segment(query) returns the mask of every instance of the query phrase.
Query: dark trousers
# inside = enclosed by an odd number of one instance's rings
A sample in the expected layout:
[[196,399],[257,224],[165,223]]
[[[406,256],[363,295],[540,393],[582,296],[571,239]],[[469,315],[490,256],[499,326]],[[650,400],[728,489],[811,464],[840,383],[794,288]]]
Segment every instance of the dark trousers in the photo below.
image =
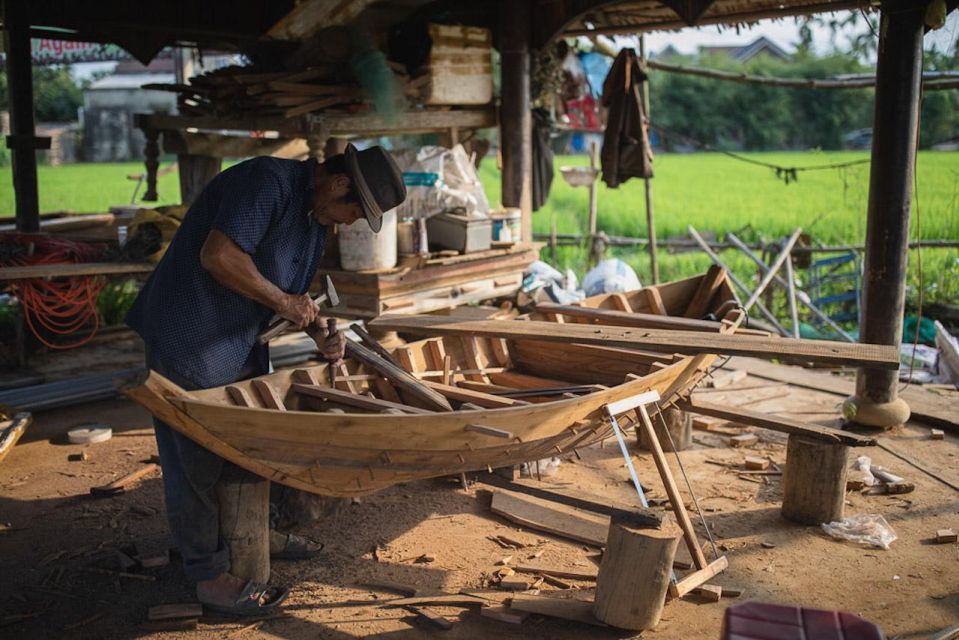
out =
[[[186,576],[196,582],[212,579],[230,570],[229,552],[220,536],[219,517],[219,505],[214,487],[222,477],[229,477],[231,481],[253,480],[257,477],[218,456],[187,438],[159,419],[153,418],[163,476],[167,517],[174,541],[181,555]],[[198,386],[152,356],[148,350],[146,360],[147,366],[186,390],[197,390]],[[244,379],[265,373],[253,362],[249,362],[238,379]]]

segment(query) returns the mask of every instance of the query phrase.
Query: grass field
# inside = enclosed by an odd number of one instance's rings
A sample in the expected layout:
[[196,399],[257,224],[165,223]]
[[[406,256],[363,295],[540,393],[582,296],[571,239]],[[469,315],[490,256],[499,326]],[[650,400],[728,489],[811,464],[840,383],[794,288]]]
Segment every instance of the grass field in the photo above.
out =
[[[685,237],[687,224],[719,236],[732,230],[745,240],[776,240],[800,226],[823,244],[859,244],[865,240],[869,165],[798,173],[799,181],[786,185],[768,168],[741,162],[719,153],[661,154],[656,157],[653,196],[658,238]],[[86,212],[105,212],[110,205],[129,203],[135,184],[125,176],[144,171],[141,163],[39,166],[41,210],[45,211],[68,210]],[[919,155],[911,237],[927,239],[959,239],[959,152],[923,152]],[[598,196],[598,228],[611,235],[646,236],[643,182],[635,178],[614,191],[601,184]],[[547,233],[554,213],[559,233],[582,233],[586,227],[587,189],[567,186],[557,172],[548,204],[534,216],[534,230]],[[925,301],[954,302],[959,296],[959,251],[952,249],[923,249],[922,258]],[[869,158],[865,152],[746,153],[749,158],[787,167],[807,167]],[[666,280],[701,272],[710,262],[703,253],[662,254],[660,258],[661,277]],[[491,203],[500,201],[499,174],[491,158],[484,161],[480,175]],[[634,266],[643,282],[649,279],[648,256],[643,248],[612,252]],[[0,168],[0,214],[11,215],[14,209],[10,167]],[[586,258],[584,250],[566,247],[559,252],[559,267],[571,267],[582,276]],[[160,204],[175,203],[179,195],[177,174],[173,173],[159,179]],[[755,268],[734,250],[722,254],[743,279],[755,276]],[[918,284],[918,252],[910,252],[910,300],[914,302]],[[555,166],[588,164],[586,156],[558,157]]]
[[[657,238],[687,237],[686,225],[719,237],[731,230],[744,240],[778,240],[800,226],[813,235],[814,241],[826,244],[861,244],[865,241],[869,175],[869,165],[798,173],[798,181],[786,185],[771,169],[741,162],[719,153],[659,154],[654,160],[653,198]],[[919,158],[911,231],[911,238],[934,239],[959,239],[959,152],[921,152]],[[598,194],[598,228],[612,235],[647,237],[643,180],[632,179],[618,189],[608,189],[601,182]],[[551,215],[556,215],[558,233],[584,233],[587,226],[588,190],[568,186],[557,172],[547,205],[534,214],[534,232],[549,233]],[[959,296],[959,249],[924,249],[921,253],[925,301],[954,303]],[[749,153],[746,157],[785,167],[805,167],[840,163],[869,158],[866,152],[805,152],[797,153]],[[659,257],[661,279],[669,280],[701,272],[711,263],[702,252],[671,254],[661,251]],[[645,249],[619,249],[612,253],[634,266],[642,282],[649,279],[649,259]],[[720,254],[745,281],[756,275],[755,266],[734,249]],[[561,267],[570,267],[582,275],[587,255],[583,249],[561,248],[557,257]],[[486,161],[480,175],[492,203],[499,200],[499,176],[493,163]],[[910,251],[910,302],[915,303],[918,286],[918,252]],[[589,164],[585,156],[557,157],[556,166]]]

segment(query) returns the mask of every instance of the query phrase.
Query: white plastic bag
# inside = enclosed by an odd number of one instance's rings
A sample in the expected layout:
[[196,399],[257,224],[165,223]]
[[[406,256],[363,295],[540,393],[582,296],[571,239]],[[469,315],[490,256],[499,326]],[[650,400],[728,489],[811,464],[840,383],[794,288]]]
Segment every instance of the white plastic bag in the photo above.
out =
[[878,547],[889,550],[891,543],[897,539],[897,535],[881,514],[858,514],[849,516],[840,521],[821,524],[824,531],[833,538],[848,540],[860,544]]
[[871,463],[871,459],[867,456],[859,456],[852,466],[853,475],[850,479],[853,480],[861,480],[864,486],[873,486],[876,484],[876,480],[870,469]]
[[405,151],[393,154],[403,174],[407,190],[407,198],[397,209],[399,218],[426,218],[439,213],[461,209],[464,213],[488,216],[489,204],[475,168],[462,146],[457,145],[452,149],[436,146],[424,146],[416,152]]
[[591,296],[603,293],[622,292],[629,291],[641,288],[640,281],[634,270],[626,263],[618,259],[613,258],[601,262],[594,268],[587,273],[583,279],[582,284],[586,296]]

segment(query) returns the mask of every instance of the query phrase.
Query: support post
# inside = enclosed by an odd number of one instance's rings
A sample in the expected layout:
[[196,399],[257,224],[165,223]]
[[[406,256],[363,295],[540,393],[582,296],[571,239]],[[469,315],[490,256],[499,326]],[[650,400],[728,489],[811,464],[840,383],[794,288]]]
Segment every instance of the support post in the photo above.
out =
[[[680,451],[688,449],[692,444],[692,423],[691,416],[683,410],[673,407],[661,410],[662,421],[657,416],[653,420],[654,431],[662,450],[667,451]],[[640,447],[648,452],[654,449],[647,433],[644,429],[638,428],[637,430]]]
[[500,145],[503,165],[502,178],[502,203],[504,207],[519,207],[522,213],[521,224],[521,239],[525,242],[532,241],[532,118],[530,108],[530,55],[531,9],[529,0],[499,0],[499,44],[501,59]]
[[661,529],[644,528],[622,517],[613,517],[609,528],[606,548],[597,577],[597,585],[593,611],[597,619],[619,628],[633,630],[651,629],[658,624],[665,602],[666,593],[672,574],[672,563],[683,532],[671,522],[664,522]]
[[178,162],[181,196],[181,201],[185,206],[193,203],[205,187],[220,171],[222,159],[217,157],[197,155],[178,154]]
[[[864,274],[863,307],[860,340],[864,343],[900,346],[903,321],[910,211],[917,142],[925,4],[906,0],[883,0],[878,55]],[[897,395],[898,371],[860,367],[857,373],[856,393],[844,403],[844,416],[863,425],[888,428],[906,422],[910,414],[909,406]]]
[[12,173],[15,196],[16,227],[18,231],[31,233],[40,231],[39,201],[38,196],[36,151],[38,143],[35,134],[32,76],[32,65],[28,3],[16,0],[7,0],[3,3],[4,47],[7,55],[6,69],[10,107],[10,135],[5,142],[12,151]]
[[269,505],[270,485],[269,481],[226,462],[222,475],[215,488],[219,504],[219,521],[220,535],[229,550],[231,574],[241,579],[267,583],[270,577],[269,534]]
[[145,138],[144,155],[146,190],[142,200],[149,202],[156,202],[158,198],[157,183],[158,179],[159,159],[159,131],[151,128],[143,129]]
[[783,481],[783,499],[781,513],[786,519],[803,524],[814,525],[841,520],[843,516],[847,470],[848,446],[829,443],[816,439],[794,434],[787,438],[787,458]]
[[[648,247],[651,263],[651,272],[652,284],[658,284],[660,281],[657,254],[657,249],[655,225],[652,197],[652,190],[651,177],[644,178]],[[641,86],[644,111],[647,121],[647,126],[650,121],[650,108],[649,85],[648,79],[644,79]],[[639,48],[640,66],[645,72],[646,64],[645,34],[641,34],[639,42]],[[653,143],[650,138],[650,146]]]

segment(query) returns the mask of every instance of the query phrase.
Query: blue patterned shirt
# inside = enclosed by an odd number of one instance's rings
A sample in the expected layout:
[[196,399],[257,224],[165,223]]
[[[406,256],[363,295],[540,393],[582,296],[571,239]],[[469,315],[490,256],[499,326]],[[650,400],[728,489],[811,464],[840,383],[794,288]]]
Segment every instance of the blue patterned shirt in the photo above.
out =
[[150,356],[202,388],[232,383],[254,363],[254,370],[264,374],[268,361],[268,348],[257,344],[256,337],[274,315],[273,310],[232,291],[214,279],[200,263],[200,251],[212,228],[222,232],[251,257],[261,275],[289,294],[307,293],[325,246],[327,227],[315,221],[311,215],[316,160],[298,161],[259,156],[236,165],[215,176],[192,205],[164,255],[138,295],[125,321],[143,338]]

